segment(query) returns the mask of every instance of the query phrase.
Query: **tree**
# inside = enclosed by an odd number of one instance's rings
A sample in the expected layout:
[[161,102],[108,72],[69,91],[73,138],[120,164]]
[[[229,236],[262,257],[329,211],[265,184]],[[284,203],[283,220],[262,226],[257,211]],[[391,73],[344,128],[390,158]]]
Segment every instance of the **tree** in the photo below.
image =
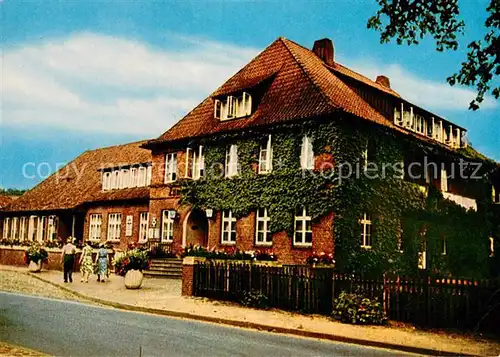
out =
[[[457,50],[459,44],[457,36],[463,33],[465,26],[464,21],[459,19],[459,9],[458,0],[376,0],[381,7],[376,14],[368,20],[367,27],[381,32],[381,43],[387,43],[394,38],[398,44],[415,45],[427,35],[434,37],[437,51],[452,50]],[[461,65],[461,69],[446,79],[450,85],[460,84],[473,87],[477,90],[476,98],[471,101],[468,109],[477,110],[487,94],[493,95],[497,100],[500,96],[499,76],[500,72],[500,0],[491,0],[486,10],[489,14],[485,22],[486,33],[483,39],[471,42],[468,46],[467,58]]]
[[27,190],[18,189],[14,189],[12,188],[6,189],[0,188],[0,195],[15,196],[20,196],[24,194]]

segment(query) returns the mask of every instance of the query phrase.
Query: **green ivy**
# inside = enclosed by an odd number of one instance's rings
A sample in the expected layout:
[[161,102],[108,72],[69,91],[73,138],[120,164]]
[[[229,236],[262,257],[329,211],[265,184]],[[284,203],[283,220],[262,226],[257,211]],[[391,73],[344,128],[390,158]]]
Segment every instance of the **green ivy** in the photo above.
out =
[[[377,273],[390,271],[413,274],[417,271],[417,255],[426,241],[428,258],[428,270],[439,273],[482,277],[488,274],[489,265],[487,237],[492,228],[492,219],[489,210],[486,180],[476,187],[479,212],[467,212],[459,206],[444,199],[439,192],[431,188],[428,197],[424,196],[415,184],[392,177],[390,169],[386,170],[387,179],[350,178],[339,181],[339,164],[345,162],[358,163],[367,144],[370,148],[370,160],[380,164],[401,162],[407,152],[423,152],[453,160],[459,159],[442,150],[394,133],[388,130],[366,125],[355,118],[347,117],[334,120],[320,120],[282,125],[262,131],[256,130],[225,134],[201,140],[205,153],[206,177],[198,181],[186,180],[181,182],[182,202],[200,209],[231,210],[236,217],[242,217],[259,208],[267,207],[271,219],[270,228],[272,233],[286,231],[292,240],[294,225],[294,212],[298,207],[306,206],[315,223],[329,212],[334,212],[335,259],[340,270]],[[335,170],[325,171],[331,175],[320,175],[301,170],[299,160],[302,136],[312,135],[315,155],[331,155],[336,165]],[[256,174],[260,145],[266,141],[270,133],[272,138],[273,156],[273,172],[263,175]],[[369,211],[373,216],[373,247],[369,250],[361,249],[359,215]],[[237,177],[223,178],[226,147],[231,144],[238,144],[238,161],[242,170]],[[446,237],[447,255],[442,255],[442,237]],[[398,251],[398,242],[401,236],[403,240],[403,252]],[[425,235],[420,234],[425,229]]]

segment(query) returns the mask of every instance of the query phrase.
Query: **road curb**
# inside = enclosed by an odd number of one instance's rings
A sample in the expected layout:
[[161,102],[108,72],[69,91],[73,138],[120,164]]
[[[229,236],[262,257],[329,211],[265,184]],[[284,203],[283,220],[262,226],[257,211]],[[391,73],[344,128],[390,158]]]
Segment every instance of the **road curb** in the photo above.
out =
[[315,332],[296,329],[279,327],[256,323],[226,319],[181,312],[143,307],[125,304],[97,298],[80,293],[41,277],[36,274],[29,272],[23,272],[26,274],[76,296],[100,304],[124,310],[147,313],[171,317],[187,319],[220,324],[269,332],[294,335],[304,337],[315,338],[338,342],[353,344],[386,349],[432,356],[475,356],[470,354],[458,353],[411,346],[407,346],[389,343],[342,336],[326,333]]

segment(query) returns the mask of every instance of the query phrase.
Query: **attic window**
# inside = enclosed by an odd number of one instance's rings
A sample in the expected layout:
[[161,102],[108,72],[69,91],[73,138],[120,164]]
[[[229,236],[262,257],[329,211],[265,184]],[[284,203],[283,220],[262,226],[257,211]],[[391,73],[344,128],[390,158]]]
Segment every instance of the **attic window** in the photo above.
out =
[[242,94],[238,96],[231,95],[225,97],[221,99],[215,99],[214,112],[214,117],[221,120],[221,121],[245,117],[251,115],[252,107],[252,100],[251,95],[243,91]]

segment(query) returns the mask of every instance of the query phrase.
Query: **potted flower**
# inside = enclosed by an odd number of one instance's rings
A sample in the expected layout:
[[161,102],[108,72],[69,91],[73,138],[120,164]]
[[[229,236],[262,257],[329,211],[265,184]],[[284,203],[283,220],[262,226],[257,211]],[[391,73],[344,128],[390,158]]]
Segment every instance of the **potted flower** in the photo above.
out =
[[126,289],[137,289],[141,287],[143,279],[143,275],[142,270],[147,269],[149,266],[148,252],[140,249],[133,249],[123,253],[117,253],[114,258],[113,263],[115,267],[115,273],[125,277],[124,281]]
[[48,254],[46,250],[37,242],[32,242],[28,248],[25,252],[24,260],[28,267],[29,271],[34,272],[40,272],[42,267],[42,263],[47,260]]
[[312,266],[313,267],[319,266],[326,267],[334,267],[335,265],[335,261],[333,258],[333,254],[327,254],[323,252],[319,254],[318,254],[314,252],[305,260],[307,264]]

